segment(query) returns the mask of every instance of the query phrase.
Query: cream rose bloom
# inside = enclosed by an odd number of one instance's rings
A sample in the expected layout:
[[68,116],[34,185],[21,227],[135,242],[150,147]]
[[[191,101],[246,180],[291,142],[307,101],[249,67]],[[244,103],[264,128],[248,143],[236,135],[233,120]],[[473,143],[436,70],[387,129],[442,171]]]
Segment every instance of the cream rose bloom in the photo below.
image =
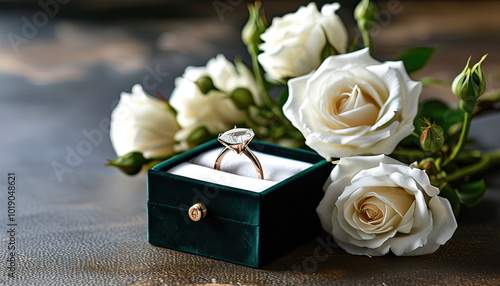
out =
[[[259,103],[257,96],[258,89],[257,85],[251,73],[246,66],[240,63],[234,65],[230,62],[222,55],[219,55],[215,58],[210,59],[205,67],[187,67],[182,77],[177,78],[175,82],[175,88],[170,98],[169,102],[177,111],[177,120],[183,129],[187,128],[191,129],[202,124],[211,132],[215,134],[227,130],[244,121],[245,113],[237,108],[228,96],[231,92],[237,88],[247,88],[254,96],[254,100]],[[206,76],[211,78],[215,87],[220,91],[213,90],[205,94],[201,92],[196,82],[199,78]]]
[[457,226],[450,204],[446,199],[438,196],[439,189],[431,185],[428,177],[424,171],[404,164],[384,155],[364,156],[342,158],[331,174],[324,187],[325,195],[317,208],[317,212],[323,227],[326,231],[332,234],[335,240],[343,249],[352,254],[375,256],[384,255],[390,251],[399,256],[423,255],[432,253],[451,238]]
[[308,6],[299,8],[297,12],[288,14],[283,17],[278,17],[274,18],[271,25],[260,37],[264,41],[259,47],[263,51],[258,57],[259,62],[270,77],[277,80],[304,75],[319,67],[321,63],[321,53],[327,42],[332,46],[340,53],[345,53],[347,44],[348,37],[346,29],[342,21],[335,13],[341,6],[337,3],[324,5],[319,13],[316,4],[311,2]]
[[117,155],[121,156],[133,151],[138,151],[142,153],[145,158],[149,158],[167,155],[173,152],[174,144],[174,135],[180,129],[175,119],[175,115],[168,109],[167,103],[163,101],[146,94],[140,84],[137,84],[132,87],[132,93],[122,93],[119,103],[114,109],[111,114],[110,133],[110,139]]
[[289,97],[283,108],[284,113],[294,126],[301,131],[306,140],[306,144],[327,159],[362,154],[390,154],[401,140],[410,134],[414,129],[413,121],[417,113],[419,96],[421,91],[421,84],[411,80],[406,72],[402,62],[389,62],[381,63],[370,57],[368,49],[364,49],[359,51],[343,55],[331,56],[324,61],[317,71],[304,76],[292,79],[288,82],[289,90]]

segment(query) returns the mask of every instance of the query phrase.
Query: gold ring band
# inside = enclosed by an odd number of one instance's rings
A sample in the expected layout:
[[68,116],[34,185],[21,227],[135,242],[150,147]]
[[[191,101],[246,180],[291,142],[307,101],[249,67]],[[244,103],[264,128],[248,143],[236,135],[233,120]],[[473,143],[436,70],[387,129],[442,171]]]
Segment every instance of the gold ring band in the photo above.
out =
[[[242,154],[246,155],[250,160],[253,164],[256,170],[258,178],[260,179],[264,179],[264,176],[262,167],[260,162],[255,155],[250,149],[251,148],[247,147],[242,151]],[[223,157],[229,152],[233,150],[227,147],[221,151],[218,156],[214,164],[214,169],[219,170],[220,170]]]

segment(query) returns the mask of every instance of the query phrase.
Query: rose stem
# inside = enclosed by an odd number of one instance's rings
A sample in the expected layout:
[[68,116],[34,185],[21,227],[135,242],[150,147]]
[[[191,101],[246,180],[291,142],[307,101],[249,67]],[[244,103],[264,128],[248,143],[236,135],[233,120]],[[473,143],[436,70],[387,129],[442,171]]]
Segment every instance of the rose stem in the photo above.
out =
[[500,164],[500,150],[495,150],[497,151],[490,152],[482,155],[480,161],[474,164],[460,169],[450,175],[446,176],[446,182],[452,182],[469,175],[475,174],[483,171],[496,164]]
[[461,151],[463,148],[467,139],[472,119],[472,116],[470,112],[464,112],[464,119],[462,128],[458,143],[457,144],[454,148],[451,155],[446,159],[442,166],[443,167],[447,165],[453,161]]
[[254,45],[250,45],[248,48],[252,61],[252,66],[254,75],[256,79],[261,93],[262,99],[263,100],[265,105],[272,110],[274,106],[274,102],[272,100],[265,86],[263,78],[261,73],[260,66],[259,64],[257,54],[258,56],[258,48]]
[[264,80],[261,72],[260,67],[258,60],[258,47],[254,45],[249,45],[248,50],[252,60],[252,64],[253,72],[257,81],[264,103],[271,111],[276,117],[280,119],[281,122],[289,128],[293,128],[290,123],[284,116],[282,111],[273,101],[265,86]]

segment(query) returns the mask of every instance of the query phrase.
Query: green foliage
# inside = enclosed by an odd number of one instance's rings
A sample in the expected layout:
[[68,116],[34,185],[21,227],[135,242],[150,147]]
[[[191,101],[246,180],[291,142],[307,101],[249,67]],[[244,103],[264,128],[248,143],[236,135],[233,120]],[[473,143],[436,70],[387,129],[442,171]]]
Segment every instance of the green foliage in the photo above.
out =
[[201,76],[196,82],[196,84],[199,88],[202,93],[206,95],[207,94],[212,90],[217,90],[217,89],[214,85],[212,78],[211,78],[208,76]]
[[361,0],[355,9],[354,13],[354,17],[358,24],[358,26],[362,33],[366,32],[368,33],[372,29],[373,25],[377,20],[379,16],[379,11],[377,5],[373,1],[369,0]]
[[245,110],[250,106],[255,104],[252,93],[248,90],[249,89],[238,87],[240,88],[236,88],[234,91],[233,90],[229,96],[237,108],[241,110]]
[[335,48],[335,47],[330,44],[325,33],[326,43],[321,52],[321,53],[320,57],[322,62],[327,58],[330,56],[334,55],[338,55],[339,53]]
[[422,130],[420,138],[420,144],[423,150],[433,152],[437,152],[443,147],[444,143],[444,133],[442,128],[438,125],[430,122],[429,118],[424,118],[420,121],[425,125],[421,127]]
[[[486,82],[484,74],[481,68],[481,63],[487,58],[487,54],[482,57],[480,61],[471,68],[469,66],[471,58],[470,56],[464,69],[454,80],[452,84],[452,90],[454,94],[458,96],[462,100],[474,100],[483,94],[485,90],[486,86]],[[468,112],[472,112],[472,110],[465,110]]]
[[433,99],[422,103],[419,108],[419,111],[414,122],[416,130],[419,130],[423,127],[425,127],[419,119],[424,118],[428,118],[443,129],[444,133],[447,134],[452,126],[463,121],[464,116],[462,112],[456,109],[451,108],[442,101]]
[[287,86],[284,88],[280,94],[278,101],[278,106],[279,106],[281,110],[288,99],[288,91],[289,91]]
[[210,140],[213,138],[213,134],[211,134],[207,127],[203,126],[199,126],[195,128],[194,128],[188,136],[186,140],[189,145],[194,147]]
[[118,168],[125,173],[129,175],[134,175],[140,172],[142,166],[149,161],[143,157],[142,153],[134,151],[124,155],[113,160],[108,160],[107,166],[113,166]]
[[480,179],[482,180],[461,185],[457,190],[457,194],[459,199],[461,203],[467,206],[472,206],[480,202],[485,193],[486,189],[486,185],[484,179]]
[[249,4],[248,7],[249,13],[249,17],[248,21],[242,30],[242,40],[245,45],[250,46],[254,49],[258,50],[257,46],[262,42],[260,35],[265,32],[267,26],[267,22],[266,18],[264,14],[264,10],[262,7],[262,2],[257,1],[253,4]]
[[427,62],[436,50],[436,48],[430,47],[418,47],[416,48],[412,48],[404,50],[399,57],[399,60],[403,61],[406,71],[410,74],[423,68]]
[[458,216],[460,209],[461,206],[459,198],[456,191],[450,185],[446,184],[445,186],[441,188],[440,196],[441,196],[445,198],[449,201],[455,216]]
[[354,13],[354,17],[357,23],[358,28],[360,31],[363,38],[363,42],[365,47],[371,48],[371,43],[370,30],[373,28],[374,24],[378,19],[379,15],[379,11],[377,5],[373,1],[369,0],[361,0],[356,7]]

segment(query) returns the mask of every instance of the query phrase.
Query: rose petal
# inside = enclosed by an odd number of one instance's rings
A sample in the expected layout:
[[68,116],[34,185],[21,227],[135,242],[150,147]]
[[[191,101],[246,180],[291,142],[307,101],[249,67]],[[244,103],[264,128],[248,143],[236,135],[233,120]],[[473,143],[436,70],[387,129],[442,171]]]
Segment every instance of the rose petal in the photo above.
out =
[[360,50],[346,54],[337,55],[328,57],[317,70],[317,73],[320,74],[324,72],[324,70],[331,69],[336,70],[334,69],[339,69],[348,70],[356,66],[364,66],[380,64],[381,63],[377,61],[370,56],[368,48],[365,48]]
[[401,221],[397,229],[399,233],[405,233],[405,234],[409,233],[415,224],[414,223],[414,212],[416,203],[414,202],[413,202]]
[[430,200],[429,205],[432,214],[433,226],[432,232],[428,236],[427,244],[410,252],[405,253],[406,256],[425,255],[435,252],[439,247],[441,245],[445,244],[453,235],[457,227],[457,224],[449,201],[441,197],[436,196]]
[[318,206],[316,210],[320,219],[321,223],[323,227],[326,231],[331,232],[332,230],[331,220],[333,211],[335,206],[335,203],[340,195],[343,191],[344,187],[349,183],[349,177],[338,179],[334,182],[328,185],[325,190],[325,195]]
[[[141,151],[146,158],[171,154],[173,150],[174,143],[173,139],[174,135],[179,129],[175,120],[175,116],[169,111],[166,103],[145,93],[141,85],[137,84],[132,87],[132,93],[122,93],[118,104],[111,114],[110,133],[110,139],[117,155],[121,156],[133,151]],[[158,129],[159,125],[164,127]]]
[[306,89],[306,83],[310,75],[303,76],[291,79],[288,81],[288,85],[290,92],[289,97],[283,107],[283,111],[286,117],[289,119],[293,126],[294,126],[302,132],[306,132],[307,130],[304,125],[302,120],[297,112],[301,107],[304,101],[307,94],[305,91]]
[[322,7],[321,12],[325,17],[320,17],[319,22],[327,36],[328,40],[334,47],[337,51],[341,53],[345,53],[346,51],[348,36],[347,32],[340,18],[335,13],[340,7],[340,3],[334,3],[330,4],[326,4]]
[[433,223],[431,215],[427,215],[427,223],[420,227],[413,227],[410,233],[406,234],[400,234],[389,241],[385,242],[390,246],[391,251],[396,255],[400,256],[412,251],[419,247],[425,245],[428,241],[428,237],[431,232],[433,228]]

